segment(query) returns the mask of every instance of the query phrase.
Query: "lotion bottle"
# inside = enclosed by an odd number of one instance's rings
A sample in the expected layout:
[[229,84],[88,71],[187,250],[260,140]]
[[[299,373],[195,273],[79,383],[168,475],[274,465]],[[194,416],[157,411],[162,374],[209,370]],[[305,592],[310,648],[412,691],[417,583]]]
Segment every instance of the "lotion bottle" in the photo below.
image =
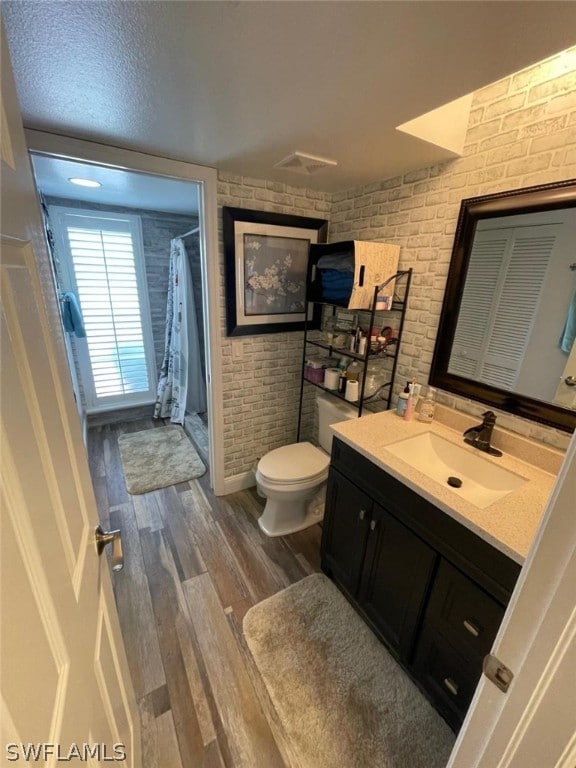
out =
[[413,382],[407,386],[409,386],[409,394],[408,398],[406,402],[406,407],[404,412],[403,419],[407,421],[410,421],[412,417],[414,408],[414,396],[413,394],[414,382]]
[[408,381],[403,391],[399,395],[396,408],[396,411],[399,416],[404,416],[409,395],[410,391],[410,384]]

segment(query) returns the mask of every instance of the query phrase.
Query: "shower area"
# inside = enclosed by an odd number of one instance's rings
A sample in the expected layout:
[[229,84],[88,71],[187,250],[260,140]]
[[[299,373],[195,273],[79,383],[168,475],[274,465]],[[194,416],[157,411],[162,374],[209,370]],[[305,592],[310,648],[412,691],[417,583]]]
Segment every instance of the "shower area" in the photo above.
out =
[[209,460],[206,372],[202,223],[199,218],[200,184],[42,155],[32,155],[37,186],[42,199],[48,237],[53,259],[53,276],[61,302],[66,346],[79,413],[85,427],[150,418],[182,425],[191,438],[207,467]]
[[207,427],[206,359],[199,232],[197,225],[187,232],[171,239],[165,320],[165,344],[164,355],[159,375],[157,395],[154,410],[154,418],[168,419],[173,423],[181,424],[198,445],[206,461],[208,456]]

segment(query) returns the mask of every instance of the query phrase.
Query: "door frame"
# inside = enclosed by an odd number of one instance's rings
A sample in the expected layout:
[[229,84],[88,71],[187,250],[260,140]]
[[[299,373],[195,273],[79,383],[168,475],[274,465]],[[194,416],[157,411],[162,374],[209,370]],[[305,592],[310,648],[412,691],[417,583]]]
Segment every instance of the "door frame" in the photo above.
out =
[[221,325],[219,293],[219,271],[217,205],[217,173],[216,169],[144,153],[31,129],[24,129],[29,153],[45,155],[126,170],[194,182],[202,186],[203,193],[200,197],[199,215],[200,233],[203,243],[201,259],[202,277],[203,310],[209,343],[206,347],[206,374],[209,444],[209,470],[210,484],[216,496],[225,494],[223,436],[223,403],[221,341],[220,334]]

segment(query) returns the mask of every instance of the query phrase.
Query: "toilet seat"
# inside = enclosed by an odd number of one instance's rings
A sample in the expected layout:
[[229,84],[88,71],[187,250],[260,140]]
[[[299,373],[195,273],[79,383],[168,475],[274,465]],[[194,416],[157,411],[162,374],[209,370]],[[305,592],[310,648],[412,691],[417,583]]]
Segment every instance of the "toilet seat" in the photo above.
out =
[[329,456],[320,449],[307,442],[292,444],[275,449],[264,456],[258,464],[257,471],[261,479],[268,483],[287,486],[316,481],[321,482],[328,476]]

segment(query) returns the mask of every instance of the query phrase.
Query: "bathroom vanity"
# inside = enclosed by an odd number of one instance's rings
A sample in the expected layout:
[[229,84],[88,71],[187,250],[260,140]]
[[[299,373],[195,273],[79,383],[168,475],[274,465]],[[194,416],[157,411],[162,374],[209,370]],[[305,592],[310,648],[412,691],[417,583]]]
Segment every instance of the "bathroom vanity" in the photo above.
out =
[[[462,491],[440,483],[414,467],[418,458],[402,459],[393,452],[407,440],[435,438],[453,444],[457,463],[461,442],[464,461],[475,462],[478,451],[463,444],[461,434],[440,424],[405,422],[390,411],[335,426],[322,541],[322,568],[342,590],[455,731],[460,727],[480,676],[483,658],[490,650],[554,480],[554,475],[507,455],[501,458],[481,457],[479,467],[490,482],[491,464],[519,480],[513,490],[501,492],[501,499],[478,507],[464,497]],[[463,488],[474,483],[464,475]]]

